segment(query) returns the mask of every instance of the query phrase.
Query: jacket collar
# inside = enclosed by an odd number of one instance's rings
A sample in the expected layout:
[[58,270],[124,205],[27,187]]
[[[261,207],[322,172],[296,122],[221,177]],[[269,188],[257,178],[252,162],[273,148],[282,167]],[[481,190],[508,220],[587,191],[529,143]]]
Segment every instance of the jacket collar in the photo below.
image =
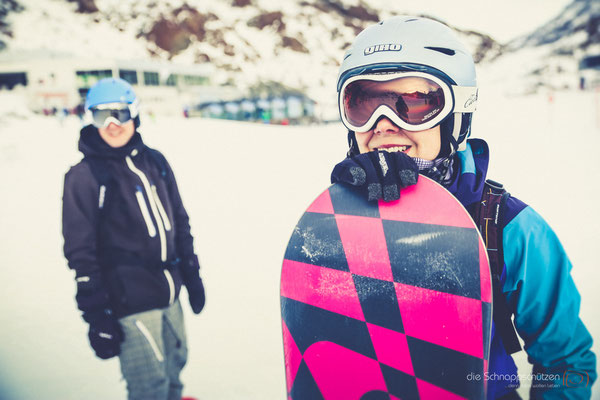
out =
[[78,147],[81,152],[86,156],[91,156],[107,158],[123,158],[131,153],[136,149],[138,153],[143,151],[145,147],[140,134],[136,131],[128,143],[123,146],[118,148],[114,148],[110,146],[101,138],[97,128],[92,125],[87,125],[81,129]]
[[489,149],[487,143],[481,139],[468,139],[466,150],[457,153],[454,163],[456,169],[452,181],[446,188],[466,207],[481,200],[487,173],[489,158]]

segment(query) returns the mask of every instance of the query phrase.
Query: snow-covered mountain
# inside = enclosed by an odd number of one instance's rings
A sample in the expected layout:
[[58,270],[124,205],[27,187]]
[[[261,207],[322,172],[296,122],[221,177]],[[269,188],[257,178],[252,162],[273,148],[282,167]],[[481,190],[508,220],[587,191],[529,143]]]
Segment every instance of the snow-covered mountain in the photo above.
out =
[[0,50],[4,49],[6,45],[5,41],[7,37],[8,38],[12,37],[12,32],[11,28],[10,23],[7,19],[7,17],[10,13],[19,12],[23,10],[22,6],[15,0],[2,0],[0,3]]
[[[358,32],[378,20],[403,13],[402,4],[381,0],[194,0],[139,0],[131,3],[118,0],[9,0],[23,6],[25,10],[0,20],[12,29],[12,37],[5,35],[9,50],[52,50],[94,57],[151,57],[171,60],[178,63],[212,63],[217,71],[211,78],[215,84],[230,83],[244,90],[260,82],[275,82],[304,91],[310,96],[325,102],[334,100],[337,69],[344,52]],[[600,3],[596,0],[575,0],[559,16],[525,37],[513,41],[505,46],[486,34],[454,27],[470,47],[477,61],[485,68],[492,63],[513,72],[516,79],[525,76],[528,88],[543,85],[557,86],[554,75],[569,75],[564,81],[575,81],[577,63],[582,54],[598,50],[599,37]],[[520,66],[516,72],[512,55],[523,51],[532,52],[527,58],[531,65]],[[506,71],[498,75],[506,79]]]
[[557,90],[576,87],[579,83],[579,63],[585,56],[600,55],[600,1],[594,0],[573,0],[560,14],[529,34],[515,39],[506,45],[504,54],[494,62],[489,73],[500,80],[505,80],[506,76],[502,71],[513,69],[518,65],[518,72],[508,79],[514,84],[506,86],[515,92],[534,92],[542,88],[546,90]]
[[[216,84],[229,82],[243,89],[260,82],[274,81],[290,87],[301,89],[314,98],[335,97],[335,77],[344,51],[358,33],[367,26],[383,18],[403,13],[401,7],[382,0],[269,0],[216,0],[212,1],[192,0],[140,0],[132,3],[115,0],[17,0],[26,9],[19,13],[14,13],[7,19],[12,25],[13,37],[7,40],[9,50],[30,50],[43,49],[96,57],[153,57],[171,60],[178,63],[213,63],[218,71],[211,77]],[[478,61],[498,55],[501,45],[487,35],[463,29],[460,33],[471,47]]]
[[509,44],[509,49],[518,49],[528,46],[540,46],[553,44],[555,54],[574,54],[580,51],[594,50],[598,51],[600,46],[600,2],[593,0],[574,0],[556,17],[530,34],[516,39]]

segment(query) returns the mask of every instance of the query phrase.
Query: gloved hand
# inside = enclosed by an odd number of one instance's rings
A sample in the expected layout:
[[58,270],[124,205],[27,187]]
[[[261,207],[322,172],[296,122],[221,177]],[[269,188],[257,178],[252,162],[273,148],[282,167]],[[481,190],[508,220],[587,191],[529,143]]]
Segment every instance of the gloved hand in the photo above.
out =
[[345,159],[334,167],[331,176],[331,183],[343,182],[361,188],[366,194],[368,201],[383,199],[385,201],[392,201],[400,198],[400,189],[417,183],[419,171],[417,166],[412,158],[402,152],[376,151],[361,154]]
[[199,274],[200,265],[199,264],[198,258],[195,254],[186,258],[181,267],[183,282],[187,289],[189,301],[193,311],[195,314],[199,314],[205,306],[205,292],[202,280]]
[[77,289],[76,300],[79,309],[84,312],[84,316],[87,314],[94,315],[99,314],[106,309],[110,309],[109,293],[105,290],[102,278],[100,273],[95,271],[84,273],[77,271],[76,278]]
[[124,339],[124,335],[120,323],[112,314],[109,310],[105,310],[93,314],[87,313],[84,314],[84,319],[89,322],[89,327],[88,336],[91,346],[94,350],[97,356],[102,359],[108,359],[120,354],[120,344]]
[[197,272],[196,276],[184,282],[188,292],[189,301],[192,309],[195,314],[199,314],[204,307],[205,303],[205,292],[202,280]]

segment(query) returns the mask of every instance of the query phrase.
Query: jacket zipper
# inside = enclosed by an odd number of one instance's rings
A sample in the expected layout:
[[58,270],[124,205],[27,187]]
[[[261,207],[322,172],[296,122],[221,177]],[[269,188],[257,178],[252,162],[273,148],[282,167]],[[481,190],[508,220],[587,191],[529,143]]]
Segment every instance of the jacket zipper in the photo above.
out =
[[169,306],[172,305],[175,299],[175,287],[174,282],[172,276],[168,270],[164,269],[163,271],[168,283],[169,289]]
[[141,170],[136,167],[130,157],[128,156],[125,157],[127,165],[131,171],[133,171],[141,180],[149,202],[152,213],[157,224],[161,247],[161,261],[164,262],[167,260],[167,249],[165,229],[164,225],[157,206],[155,198],[152,194],[152,190],[149,181],[146,176]]
[[163,206],[157,191],[156,185],[152,185],[152,189],[155,201],[163,222],[166,231],[170,231],[171,229],[171,225],[166,212]]
[[159,362],[163,362],[164,358],[156,342],[147,328],[140,320],[135,320],[136,325],[140,331],[144,336],[150,345],[156,357]]
[[156,237],[156,230],[150,216],[144,197],[140,188],[138,187],[135,194],[141,212],[144,220],[147,226],[149,237]]

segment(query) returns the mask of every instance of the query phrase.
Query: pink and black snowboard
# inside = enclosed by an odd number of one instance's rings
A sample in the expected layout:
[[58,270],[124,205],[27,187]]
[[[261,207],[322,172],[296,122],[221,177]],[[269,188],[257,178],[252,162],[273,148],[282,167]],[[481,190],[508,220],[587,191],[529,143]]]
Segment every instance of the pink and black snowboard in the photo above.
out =
[[281,279],[281,305],[288,400],[467,399],[485,399],[484,375],[488,362],[492,311],[490,271],[485,247],[472,219],[462,205],[446,189],[422,175],[417,184],[402,191],[400,200],[388,203],[367,202],[362,195],[346,186],[337,183],[321,194],[306,211],[295,228],[286,250]]

